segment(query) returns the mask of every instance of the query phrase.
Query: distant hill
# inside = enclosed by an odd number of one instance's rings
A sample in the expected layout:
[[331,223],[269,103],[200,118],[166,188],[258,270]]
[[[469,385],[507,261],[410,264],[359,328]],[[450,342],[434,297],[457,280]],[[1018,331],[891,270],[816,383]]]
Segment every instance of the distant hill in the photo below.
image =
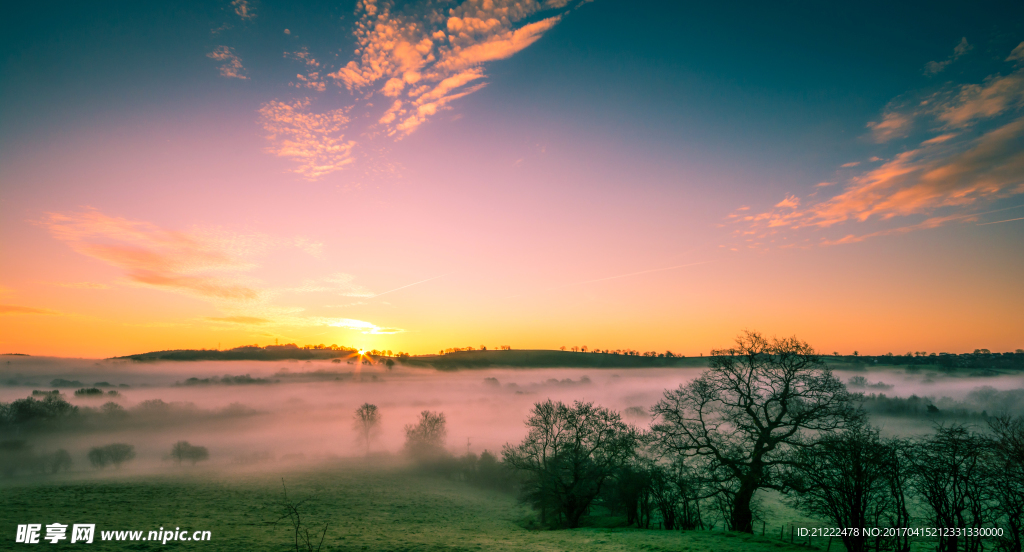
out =
[[495,367],[577,367],[610,368],[695,367],[705,367],[707,359],[703,357],[661,357],[550,350],[482,350],[453,352],[442,355],[428,355],[405,358],[399,361],[403,364],[414,366],[431,366],[440,370]]
[[189,349],[160,351],[124,356],[114,358],[141,361],[183,361],[228,360],[260,360],[273,361],[293,359],[304,360],[343,358],[355,354],[347,351],[324,349],[289,348],[269,349],[253,347],[244,347],[230,350],[193,350]]
[[[690,367],[705,367],[707,357],[661,357],[550,350],[476,350],[454,352],[442,355],[404,356],[392,360],[407,366],[431,367],[442,370],[500,367],[572,367],[613,368]],[[175,350],[151,352],[116,358],[140,361],[262,360],[271,361],[289,360],[342,359],[357,356],[352,351],[324,349],[243,347],[226,351],[212,350]],[[384,361],[389,357],[367,356],[373,361]]]

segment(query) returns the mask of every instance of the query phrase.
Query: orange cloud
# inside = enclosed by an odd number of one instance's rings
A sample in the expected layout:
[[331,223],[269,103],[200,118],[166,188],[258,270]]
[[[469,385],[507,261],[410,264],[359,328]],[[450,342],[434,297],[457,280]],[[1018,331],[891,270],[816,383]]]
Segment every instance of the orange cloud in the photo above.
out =
[[321,74],[320,63],[309,53],[307,48],[303,47],[300,51],[290,53],[286,52],[285,56],[301,61],[305,65],[307,70],[305,75],[301,74],[296,75],[297,82],[289,83],[292,87],[313,89],[318,92],[322,92],[326,90],[326,82]]
[[293,171],[312,180],[341,169],[354,161],[352,150],[357,142],[350,140],[346,141],[342,133],[349,121],[346,115],[348,109],[337,109],[319,113],[309,112],[310,100],[306,99],[289,103],[276,100],[263,104],[259,111],[264,130],[268,133],[265,137],[274,144],[268,148],[268,152],[298,161],[300,165]]
[[[774,232],[784,227],[794,230],[805,228],[830,228],[848,222],[882,221],[914,215],[929,216],[922,222],[864,234],[850,234],[840,239],[824,240],[825,244],[851,243],[877,236],[897,234],[935,227],[955,220],[968,220],[984,202],[1024,193],[1024,117],[1016,111],[1024,107],[1024,68],[1009,74],[989,76],[983,83],[947,87],[945,91],[931,94],[906,111],[887,106],[881,122],[869,123],[876,141],[884,142],[907,134],[918,118],[931,118],[933,128],[941,133],[848,180],[843,190],[833,197],[809,202],[803,206],[797,196],[788,196],[771,210],[741,217],[734,213],[726,218],[744,226],[734,233],[739,238],[766,230]],[[818,195],[816,191],[804,198],[811,201]],[[846,163],[840,168],[850,168],[857,163]],[[815,188],[831,185],[822,181]],[[941,208],[946,214],[936,215]]]
[[256,15],[247,0],[234,0],[230,3],[234,8],[235,13],[243,20],[255,19]]
[[479,90],[483,84],[468,85],[485,77],[482,65],[491,61],[508,58],[532,44],[559,21],[564,14],[555,15],[518,27],[520,21],[542,10],[564,8],[569,0],[489,0],[485,2],[467,1],[449,9],[437,7],[426,0],[394,12],[392,3],[362,0],[356,5],[360,18],[354,29],[357,58],[329,75],[350,91],[360,92],[373,87],[386,96],[396,99],[378,120],[388,135],[402,136],[410,133],[436,113],[450,108],[450,102]]
[[984,134],[967,151],[930,159],[928,148],[911,150],[853,180],[851,186],[843,193],[813,208],[803,223],[809,225],[828,226],[851,219],[863,221],[873,216],[879,216],[883,218],[928,212],[940,207],[970,205],[983,198],[1002,197],[1024,192],[1021,176],[1024,169],[1024,117]]
[[869,122],[866,127],[871,129],[874,140],[880,143],[906,136],[909,132],[913,119],[911,116],[893,111],[884,114],[882,120],[877,122]]
[[217,273],[244,271],[252,267],[240,258],[255,247],[260,238],[222,237],[194,232],[188,233],[165,230],[148,223],[107,216],[92,209],[69,215],[50,213],[42,223],[54,237],[69,244],[76,252],[98,259],[123,270],[129,281],[141,285],[208,298],[233,301],[251,301],[259,298],[260,292],[248,286],[230,281]]
[[219,69],[221,76],[228,78],[249,79],[245,74],[245,70],[239,57],[233,51],[230,47],[224,46],[218,46],[215,50],[207,54],[207,57],[216,60],[224,62]]

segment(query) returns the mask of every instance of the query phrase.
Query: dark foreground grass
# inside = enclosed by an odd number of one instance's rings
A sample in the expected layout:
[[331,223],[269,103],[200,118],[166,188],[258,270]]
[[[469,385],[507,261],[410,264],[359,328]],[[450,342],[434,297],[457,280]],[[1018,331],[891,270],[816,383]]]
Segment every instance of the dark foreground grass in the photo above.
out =
[[[339,463],[308,470],[271,473],[218,473],[181,470],[172,475],[144,475],[89,479],[78,477],[0,483],[0,550],[34,549],[57,550],[190,550],[229,551],[294,549],[292,529],[287,520],[272,524],[281,514],[282,476],[293,501],[316,495],[300,507],[304,524],[312,529],[329,523],[323,547],[324,551],[429,551],[438,550],[467,551],[709,551],[808,550],[776,539],[717,531],[676,532],[622,528],[589,528],[555,531],[526,529],[533,513],[506,494],[469,487],[462,483],[414,473],[397,465],[383,468],[354,463]],[[68,539],[55,546],[43,540],[37,545],[15,544],[16,525],[28,523],[95,523],[97,532],[94,544],[70,544]],[[211,542],[110,542],[99,539],[101,530],[143,530],[143,536],[159,528],[212,531]]]

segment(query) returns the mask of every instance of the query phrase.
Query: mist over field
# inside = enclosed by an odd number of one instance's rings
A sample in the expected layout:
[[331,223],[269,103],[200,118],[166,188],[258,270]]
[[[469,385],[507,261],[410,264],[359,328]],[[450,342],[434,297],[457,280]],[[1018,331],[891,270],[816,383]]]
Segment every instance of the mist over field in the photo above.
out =
[[[535,403],[547,400],[592,402],[623,414],[624,421],[644,429],[650,422],[649,410],[665,392],[698,377],[706,368],[596,369],[562,368],[495,368],[452,371],[319,360],[266,362],[248,361],[147,362],[7,356],[3,360],[4,376],[0,383],[0,403],[10,403],[39,391],[59,390],[62,398],[79,408],[79,419],[67,427],[21,428],[4,439],[24,439],[38,452],[64,448],[72,454],[76,471],[89,471],[85,453],[91,447],[117,442],[134,445],[137,456],[126,469],[159,469],[170,465],[170,446],[182,440],[208,448],[210,457],[205,466],[269,466],[365,455],[353,424],[354,409],[365,403],[376,404],[382,417],[370,447],[370,454],[397,454],[402,450],[406,425],[413,424],[424,409],[445,414],[447,422],[447,449],[454,454],[499,452],[504,444],[520,442],[528,430],[523,424]],[[1014,411],[1024,393],[1024,374],[979,377],[888,367],[870,370],[835,370],[836,377],[849,384],[850,391],[894,397],[922,397],[944,409],[958,408],[963,413]],[[917,434],[928,432],[938,419],[921,414],[895,417],[871,409],[875,423],[888,435]],[[100,396],[78,396],[76,389],[99,388]],[[111,401],[125,410],[107,413]]]

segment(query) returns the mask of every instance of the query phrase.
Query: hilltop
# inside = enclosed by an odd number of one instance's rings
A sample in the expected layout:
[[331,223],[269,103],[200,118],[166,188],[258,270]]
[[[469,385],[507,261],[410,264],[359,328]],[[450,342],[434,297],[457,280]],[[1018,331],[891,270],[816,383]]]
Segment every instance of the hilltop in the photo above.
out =
[[[441,370],[494,367],[593,367],[597,368],[699,367],[706,366],[707,357],[654,356],[628,355],[611,353],[579,352],[552,350],[474,350],[449,352],[445,354],[412,356],[402,354],[394,357],[370,353],[362,356],[372,362],[392,360],[404,365],[416,367],[431,367]],[[227,350],[190,349],[158,351],[132,355],[116,358],[137,361],[196,361],[219,360],[255,360],[276,361],[292,359],[301,360],[315,360],[344,359],[359,356],[358,351],[345,348],[301,348],[293,346],[276,346],[260,347],[248,346]]]

